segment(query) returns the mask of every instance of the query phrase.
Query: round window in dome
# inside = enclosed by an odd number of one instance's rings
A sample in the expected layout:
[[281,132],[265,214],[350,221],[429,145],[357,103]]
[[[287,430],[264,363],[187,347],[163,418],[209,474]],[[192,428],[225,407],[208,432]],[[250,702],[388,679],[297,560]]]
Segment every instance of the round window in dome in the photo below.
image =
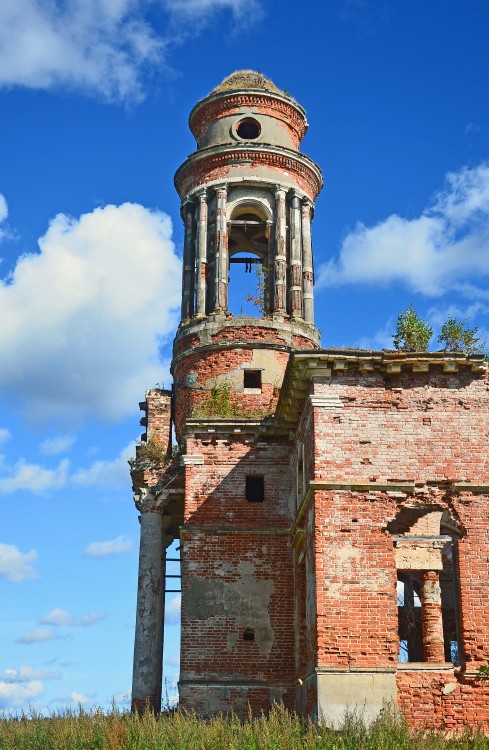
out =
[[261,130],[259,122],[252,118],[247,118],[240,121],[236,127],[236,132],[239,138],[246,140],[253,140],[259,137]]

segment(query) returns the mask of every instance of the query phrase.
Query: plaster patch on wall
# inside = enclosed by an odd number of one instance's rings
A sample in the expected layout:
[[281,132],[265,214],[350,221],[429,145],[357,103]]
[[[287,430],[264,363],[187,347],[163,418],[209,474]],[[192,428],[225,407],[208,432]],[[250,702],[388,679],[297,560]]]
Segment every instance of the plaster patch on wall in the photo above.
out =
[[338,552],[338,562],[344,567],[351,567],[351,561],[355,560],[359,561],[362,555],[362,551],[358,548],[356,548],[349,542],[345,542]]
[[[206,620],[215,617],[221,616],[234,618],[237,629],[253,628],[255,633],[255,640],[262,656],[268,656],[275,641],[275,634],[271,625],[269,613],[270,597],[274,588],[273,582],[260,580],[249,574],[242,572],[239,578],[232,582],[202,578],[197,576],[189,576],[187,589],[184,594],[183,603],[186,615],[190,619]],[[232,640],[228,638],[228,649],[233,647]],[[245,567],[250,564],[240,563]]]

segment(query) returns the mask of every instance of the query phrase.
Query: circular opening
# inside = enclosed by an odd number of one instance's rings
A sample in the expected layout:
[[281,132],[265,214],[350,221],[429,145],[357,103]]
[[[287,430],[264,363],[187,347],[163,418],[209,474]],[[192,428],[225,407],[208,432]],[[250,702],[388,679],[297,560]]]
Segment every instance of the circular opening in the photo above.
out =
[[256,139],[260,135],[261,129],[260,124],[255,120],[251,118],[246,118],[238,123],[236,129],[237,135],[241,138],[245,140],[251,140]]

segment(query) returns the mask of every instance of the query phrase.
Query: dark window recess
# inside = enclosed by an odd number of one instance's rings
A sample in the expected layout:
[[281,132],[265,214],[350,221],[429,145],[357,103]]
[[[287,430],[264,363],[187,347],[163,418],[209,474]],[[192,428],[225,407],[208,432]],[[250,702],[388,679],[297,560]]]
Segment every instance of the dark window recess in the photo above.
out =
[[254,370],[244,369],[244,388],[248,388],[261,389],[261,370]]
[[253,629],[249,628],[248,628],[244,631],[243,636],[243,640],[246,641],[254,641],[255,639],[255,634]]
[[246,476],[246,499],[250,502],[264,502],[264,476]]
[[237,126],[236,131],[239,137],[245,140],[251,140],[256,139],[260,135],[261,129],[259,123],[255,120],[251,118],[246,118],[240,122]]

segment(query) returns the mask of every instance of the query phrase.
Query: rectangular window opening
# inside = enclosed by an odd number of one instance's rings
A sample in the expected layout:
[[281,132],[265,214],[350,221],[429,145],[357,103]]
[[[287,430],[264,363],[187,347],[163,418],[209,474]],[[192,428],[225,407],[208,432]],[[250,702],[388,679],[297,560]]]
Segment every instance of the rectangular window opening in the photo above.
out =
[[251,475],[253,476],[246,476],[246,499],[250,502],[264,502],[264,476]]
[[246,369],[242,372],[244,372],[244,378],[243,387],[246,389],[257,389],[261,390],[262,386],[262,375],[261,370],[256,370]]

